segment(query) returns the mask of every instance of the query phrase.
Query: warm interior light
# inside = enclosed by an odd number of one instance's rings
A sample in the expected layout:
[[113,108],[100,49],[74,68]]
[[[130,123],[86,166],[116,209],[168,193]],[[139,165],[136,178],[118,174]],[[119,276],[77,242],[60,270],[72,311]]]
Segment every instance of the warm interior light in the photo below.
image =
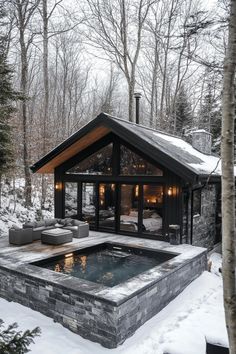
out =
[[62,188],[62,183],[60,182],[56,182],[55,187],[56,190],[61,190]]
[[73,253],[68,253],[70,254],[66,254],[65,257],[66,258],[73,256]]
[[169,187],[168,190],[167,194],[170,196],[172,196],[173,192],[173,191],[172,187]]
[[136,185],[135,188],[135,197],[138,197],[139,193],[139,185]]
[[100,188],[100,193],[102,196],[105,192],[105,188],[104,185],[101,185]]

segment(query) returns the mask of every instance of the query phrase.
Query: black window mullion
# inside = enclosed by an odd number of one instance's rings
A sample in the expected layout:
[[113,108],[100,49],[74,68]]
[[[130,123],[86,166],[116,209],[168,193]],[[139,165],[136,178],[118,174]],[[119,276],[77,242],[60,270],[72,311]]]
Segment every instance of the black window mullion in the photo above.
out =
[[143,185],[139,185],[139,189],[138,204],[138,233],[142,233],[143,219]]
[[80,182],[78,182],[77,193],[77,203],[78,219],[81,220],[82,220],[82,183]]
[[166,183],[164,184],[163,185],[163,190],[164,194],[163,199],[163,218],[162,222],[163,228],[163,233],[162,235],[165,239],[168,235],[168,225],[167,221],[168,217],[167,214],[169,211],[170,206],[169,205],[167,194],[168,190],[166,189],[168,188]]
[[119,176],[120,170],[120,145],[118,139],[114,138],[113,142],[113,146],[112,163],[112,175],[115,176]]
[[121,207],[120,209],[121,203],[121,184],[116,183],[116,200],[115,217],[115,232],[118,233],[120,228],[120,213]]
[[99,224],[99,200],[100,202],[99,197],[99,182],[96,182],[95,187],[96,200],[95,207],[95,230],[98,230]]

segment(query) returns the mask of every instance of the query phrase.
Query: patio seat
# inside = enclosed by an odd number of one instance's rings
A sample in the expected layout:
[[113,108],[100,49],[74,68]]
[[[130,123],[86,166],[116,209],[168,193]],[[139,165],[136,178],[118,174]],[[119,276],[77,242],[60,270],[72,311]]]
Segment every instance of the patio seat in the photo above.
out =
[[64,226],[63,229],[65,229],[69,230],[73,232],[73,237],[76,238],[81,238],[88,237],[89,235],[89,225],[88,223],[77,220],[74,220],[73,225]]
[[41,236],[41,242],[45,244],[55,245],[59,245],[65,243],[72,242],[73,236],[73,235],[72,231],[59,228],[53,228],[55,229],[46,230],[42,231]]
[[18,245],[18,246],[27,244],[32,243],[32,229],[17,229],[11,228],[13,229],[9,229],[9,243],[11,244]]
[[89,224],[83,221],[80,221],[76,219],[67,218],[63,219],[59,219],[53,218],[55,219],[47,219],[35,222],[28,222],[23,225],[23,229],[31,229],[32,231],[32,237],[33,241],[42,239],[41,238],[41,236],[42,232],[48,230],[58,228],[66,229],[72,231],[73,235],[73,237],[78,238],[86,237],[89,236]]

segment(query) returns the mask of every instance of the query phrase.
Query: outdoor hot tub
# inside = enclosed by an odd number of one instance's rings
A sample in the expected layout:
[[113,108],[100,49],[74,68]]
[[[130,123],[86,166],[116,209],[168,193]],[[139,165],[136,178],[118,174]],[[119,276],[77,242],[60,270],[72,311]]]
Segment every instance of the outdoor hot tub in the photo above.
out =
[[109,287],[113,287],[119,284],[123,283],[132,278],[171,259],[178,255],[175,253],[148,249],[137,247],[129,247],[125,245],[116,243],[108,242],[104,243],[61,255],[37,262],[31,263],[34,265],[81,279],[103,285]]
[[186,286],[206,269],[206,249],[185,245],[173,246],[165,242],[118,235],[91,233],[90,237],[85,239],[74,239],[72,243],[64,244],[59,247],[44,245],[37,243],[13,250],[11,254],[0,254],[0,296],[20,303],[46,315],[87,339],[98,342],[108,348],[115,348],[135,332],[139,327],[156,314],[181,292]]

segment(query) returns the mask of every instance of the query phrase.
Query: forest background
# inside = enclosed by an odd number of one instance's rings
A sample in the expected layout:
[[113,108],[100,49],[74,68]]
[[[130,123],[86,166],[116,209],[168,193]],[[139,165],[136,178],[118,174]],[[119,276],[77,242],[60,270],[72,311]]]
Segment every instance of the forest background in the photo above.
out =
[[13,108],[8,120],[1,123],[3,136],[5,129],[11,154],[0,174],[2,188],[6,183],[10,184],[20,177],[25,181],[24,190],[24,205],[29,208],[32,204],[32,185],[39,191],[41,208],[44,209],[49,189],[53,182],[52,176],[33,176],[28,167],[102,111],[134,122],[134,92],[139,91],[142,95],[140,112],[140,124],[163,130],[169,133],[187,137],[193,129],[205,129],[213,134],[213,152],[219,152],[222,114],[221,104],[223,72],[223,64],[226,48],[229,5],[227,0],[210,1],[188,0],[0,0],[1,24],[1,54],[10,72],[12,86],[16,92]]

